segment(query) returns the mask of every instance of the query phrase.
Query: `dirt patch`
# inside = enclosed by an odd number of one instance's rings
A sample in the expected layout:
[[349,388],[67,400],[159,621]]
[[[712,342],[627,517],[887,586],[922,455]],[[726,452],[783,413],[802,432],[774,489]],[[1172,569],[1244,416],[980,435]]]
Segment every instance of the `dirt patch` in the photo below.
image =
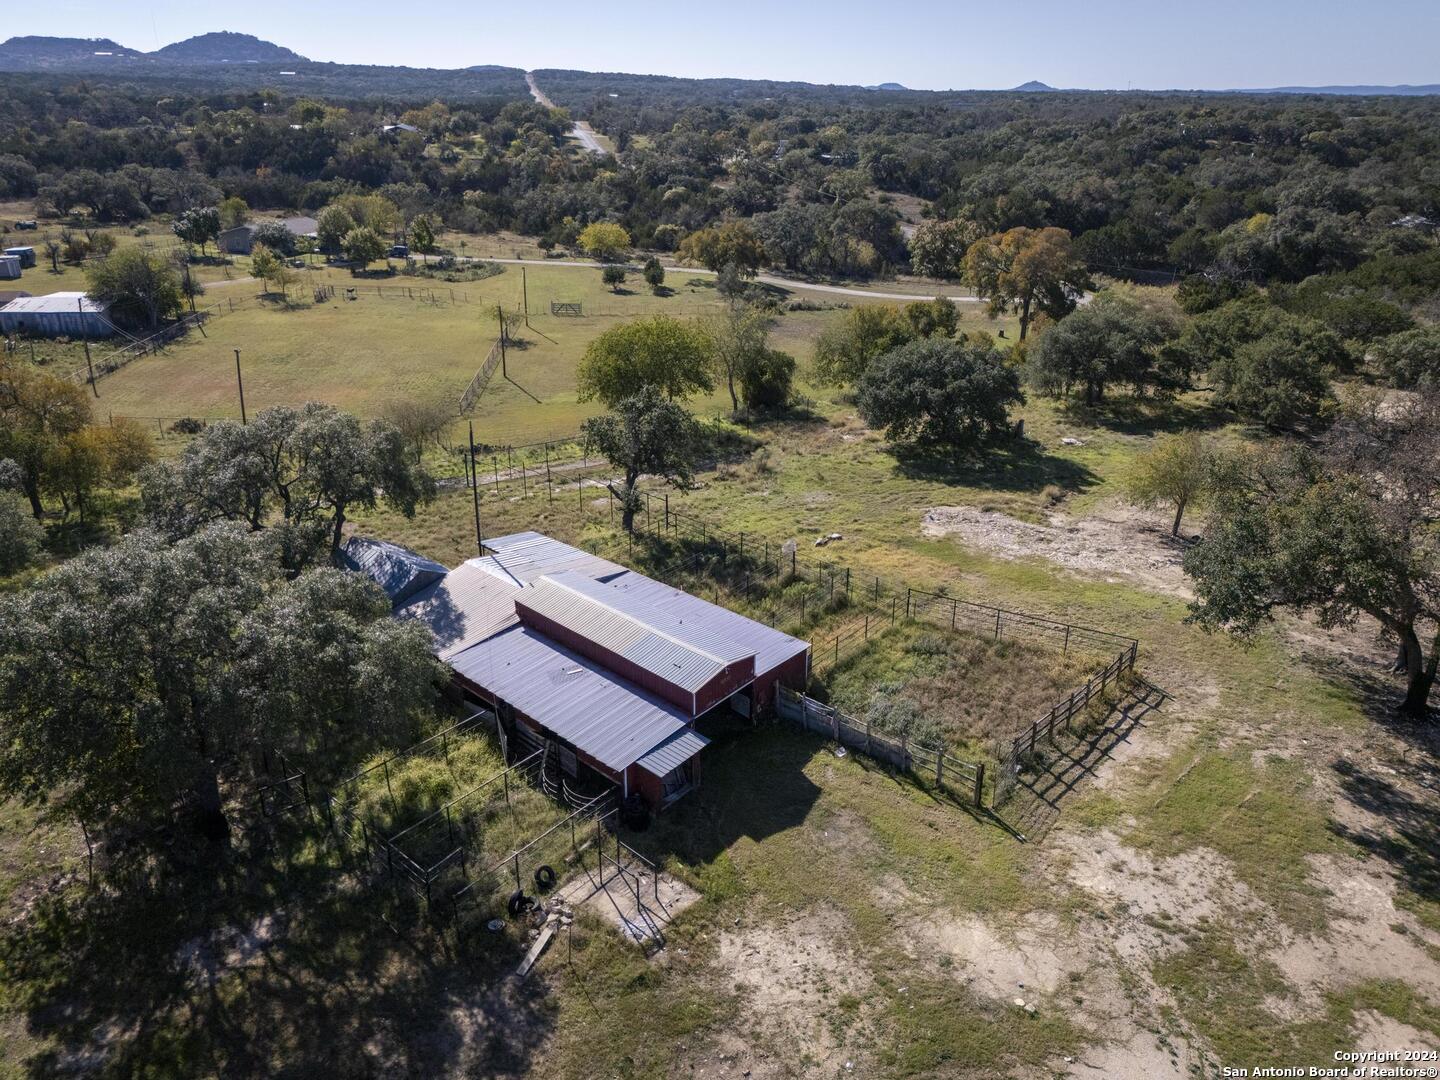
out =
[[[724,975],[745,997],[743,1028],[753,1033],[748,1046],[729,1048],[731,1075],[748,1071],[751,1076],[795,1075],[795,1067],[781,1069],[767,1047],[783,1050],[783,1059],[793,1062],[800,1049],[799,1075],[828,1076],[859,1069],[870,1045],[863,1017],[863,1002],[874,986],[864,963],[848,946],[849,928],[844,916],[832,909],[824,908],[782,924],[750,928],[742,925],[720,936],[717,961]],[[842,1008],[842,998],[853,1004]]]
[[1029,523],[1002,513],[965,506],[938,506],[926,510],[922,519],[922,532],[929,537],[953,537],[970,546],[1005,559],[1042,558],[1074,572],[1099,575],[1112,582],[1129,581],[1147,589],[1189,599],[1193,597],[1180,566],[1186,543],[1171,537],[1167,527],[1155,516],[1115,502],[1101,505],[1093,516],[1077,519],[1058,513],[1049,514],[1046,524]]
[[1331,925],[1325,935],[1294,938],[1271,956],[1291,986],[1310,1004],[1318,1006],[1323,991],[1359,981],[1402,977],[1406,983],[1432,999],[1440,999],[1440,968],[1425,946],[1440,947],[1440,935],[1427,930],[1410,914],[1396,908],[1393,902],[1394,885],[1386,868],[1376,860],[1365,861],[1315,855],[1310,860],[1320,885],[1331,893]]

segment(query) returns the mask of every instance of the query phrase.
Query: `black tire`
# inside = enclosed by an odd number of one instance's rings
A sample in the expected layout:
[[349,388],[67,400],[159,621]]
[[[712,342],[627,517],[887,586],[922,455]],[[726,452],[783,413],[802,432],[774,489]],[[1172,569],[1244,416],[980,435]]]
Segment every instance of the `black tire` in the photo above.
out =
[[516,889],[511,895],[507,904],[507,910],[512,917],[517,917],[527,912],[533,908],[535,902],[520,889]]
[[557,878],[555,870],[550,865],[541,865],[534,873],[534,880],[538,890],[542,892],[548,892],[555,886]]

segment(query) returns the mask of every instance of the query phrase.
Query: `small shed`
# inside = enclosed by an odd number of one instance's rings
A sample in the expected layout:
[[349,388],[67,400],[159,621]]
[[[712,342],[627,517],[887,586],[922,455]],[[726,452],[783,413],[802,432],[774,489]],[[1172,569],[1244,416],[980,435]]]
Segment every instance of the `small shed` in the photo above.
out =
[[22,268],[34,268],[37,264],[37,255],[33,246],[16,246],[6,248],[4,254],[8,256],[15,256],[19,258]]
[[23,297],[11,301],[0,308],[0,333],[24,333],[53,337],[90,338],[109,337],[116,331],[108,316],[109,304],[92,299],[81,292],[58,292],[47,295]]
[[6,254],[0,256],[0,280],[10,280],[19,279],[22,275],[22,265],[18,256]]

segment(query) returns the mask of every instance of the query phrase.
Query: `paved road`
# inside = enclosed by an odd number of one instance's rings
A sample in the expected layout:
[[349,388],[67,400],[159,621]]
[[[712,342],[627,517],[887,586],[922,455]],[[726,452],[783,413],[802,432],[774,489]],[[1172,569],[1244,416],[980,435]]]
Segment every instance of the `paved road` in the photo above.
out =
[[[608,152],[599,141],[598,136],[590,125],[584,121],[575,121],[569,136],[580,142],[583,148],[592,153],[604,155]],[[531,94],[538,103],[548,108],[555,108],[554,103],[538,88],[533,73],[527,72],[525,77]]]

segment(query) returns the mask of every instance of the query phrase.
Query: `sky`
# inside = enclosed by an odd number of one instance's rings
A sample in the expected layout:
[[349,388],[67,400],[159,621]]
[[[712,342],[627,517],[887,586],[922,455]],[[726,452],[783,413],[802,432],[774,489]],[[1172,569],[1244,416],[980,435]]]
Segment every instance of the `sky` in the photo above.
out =
[[339,3],[257,0],[225,5],[165,0],[60,0],[22,5],[12,0],[0,22],[0,34],[106,37],[143,52],[209,30],[252,33],[316,60],[437,67],[491,64],[706,77],[766,78],[852,84],[899,82],[917,89],[1008,88],[1033,79],[1058,87],[1101,89],[1235,88],[1304,85],[1440,83],[1440,0],[1208,0],[1199,4],[1159,0],[928,2],[831,0],[825,4],[792,0],[649,3],[559,0],[497,4],[487,0],[431,0],[410,6],[355,0]]

